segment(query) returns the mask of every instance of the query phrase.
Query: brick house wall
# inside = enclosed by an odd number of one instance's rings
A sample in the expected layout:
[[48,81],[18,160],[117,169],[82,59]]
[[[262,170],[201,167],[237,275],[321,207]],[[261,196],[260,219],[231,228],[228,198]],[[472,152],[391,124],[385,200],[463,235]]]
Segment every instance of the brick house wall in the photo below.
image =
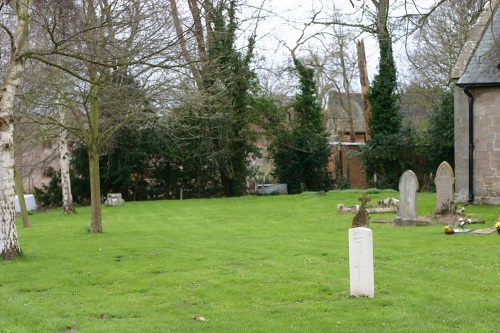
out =
[[16,150],[16,161],[23,185],[23,189],[26,194],[30,193],[34,193],[34,187],[41,188],[43,184],[47,185],[51,179],[47,174],[49,167],[51,167],[56,170],[60,170],[59,159],[59,151],[56,143],[44,143],[38,144],[34,143],[29,146],[26,146],[22,149]]

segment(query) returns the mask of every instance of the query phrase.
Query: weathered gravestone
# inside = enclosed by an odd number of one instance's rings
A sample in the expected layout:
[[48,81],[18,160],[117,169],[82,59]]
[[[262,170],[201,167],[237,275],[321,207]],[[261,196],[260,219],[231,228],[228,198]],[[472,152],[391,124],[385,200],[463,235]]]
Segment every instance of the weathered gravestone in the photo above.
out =
[[372,229],[363,227],[349,229],[349,255],[350,277],[350,294],[354,296],[366,296],[374,299],[374,277],[373,254],[373,244]]
[[368,227],[369,225],[370,218],[366,208],[366,202],[370,201],[372,199],[371,198],[367,196],[366,191],[363,195],[363,197],[357,200],[361,201],[361,205],[359,209],[353,219],[352,226],[352,228],[361,227]]
[[397,226],[415,226],[417,218],[416,207],[417,191],[419,187],[418,180],[416,176],[412,170],[408,170],[403,173],[400,179],[399,183],[400,199],[399,203],[398,216],[395,218],[394,223]]
[[107,196],[105,203],[106,206],[119,206],[124,204],[124,199],[123,201],[121,193],[108,193]]
[[435,209],[436,213],[441,213],[454,212],[454,194],[453,187],[455,179],[453,170],[451,166],[448,162],[444,161],[440,165],[437,170],[436,175],[434,181],[436,188],[436,207]]

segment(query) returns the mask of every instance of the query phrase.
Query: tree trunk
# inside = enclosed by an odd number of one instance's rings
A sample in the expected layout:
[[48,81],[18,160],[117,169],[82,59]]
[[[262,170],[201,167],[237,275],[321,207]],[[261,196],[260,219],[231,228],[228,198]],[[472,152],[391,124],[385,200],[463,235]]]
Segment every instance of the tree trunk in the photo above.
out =
[[[0,244],[1,254],[3,259],[10,260],[16,257],[22,252],[18,241],[16,223],[15,199],[14,164],[13,119],[12,114],[7,111],[8,107],[4,107],[0,106],[2,112],[0,112],[0,166],[1,170],[0,191],[0,205],[1,217]],[[1,105],[9,104],[6,100],[13,100],[14,93],[8,88],[4,85],[0,91]],[[12,96],[8,96],[8,91],[12,92]],[[12,105],[9,110],[12,111]]]
[[[67,131],[64,126],[60,134],[59,148],[60,152],[60,164],[61,178],[62,196],[63,214],[70,214],[74,213],[74,207],[71,189],[70,170],[69,166],[70,162],[70,153],[68,149],[67,135]],[[60,120],[61,124],[65,124],[65,110],[61,110],[60,115]]]
[[[181,53],[187,63],[194,78],[199,88],[202,86],[202,81],[201,76],[197,68],[195,63],[192,58],[190,52],[187,48],[185,33],[183,30],[182,25],[177,8],[176,1],[178,0],[170,0],[171,14],[173,18],[177,36],[179,40],[180,47],[181,49]],[[202,20],[199,17],[198,20]],[[204,48],[204,43],[202,47]],[[203,53],[205,51],[203,48]],[[194,26],[197,27],[197,24]],[[202,39],[203,42],[203,36]]]
[[[99,112],[99,92],[100,88],[99,75],[99,69],[97,63],[91,62],[88,65],[89,77],[91,84],[88,101],[89,101],[89,109],[88,114],[89,128],[86,137],[87,152],[89,159],[89,169],[91,205],[91,233],[102,233],[101,197],[100,186],[99,153],[100,153]],[[103,40],[103,34],[102,27],[98,29],[91,28],[99,25],[93,0],[88,0],[88,19],[89,29],[86,42],[90,50],[91,58],[97,57],[101,48]]]
[[389,16],[389,0],[372,0],[377,10],[376,19],[376,33],[379,39],[381,35],[384,35],[389,34],[387,26],[387,24]]
[[[199,56],[200,54],[200,59],[204,59],[206,55],[206,47],[204,38],[203,33],[202,15],[200,10],[197,4],[196,0],[188,0],[190,9],[193,19],[194,24],[193,31],[197,42],[198,52]],[[205,14],[206,16],[210,15],[210,11],[207,11],[205,7]],[[210,27],[208,26],[205,28],[209,29]]]
[[24,228],[28,228],[31,227],[29,220],[28,212],[26,206],[26,204],[24,196],[24,192],[20,175],[16,167],[15,167],[14,171],[15,177],[15,185],[17,192],[18,199]]
[[12,36],[12,48],[9,62],[3,82],[0,88],[0,168],[1,172],[0,187],[0,209],[1,213],[0,238],[0,255],[7,260],[13,259],[21,253],[21,249],[18,241],[16,224],[15,203],[15,190],[14,173],[15,161],[14,157],[13,112],[13,105],[15,96],[24,68],[24,62],[21,56],[22,51],[27,47],[28,43],[30,17],[29,16],[29,0],[23,1],[17,1],[13,0],[10,5],[15,9],[17,22],[15,32]]
[[101,198],[100,185],[99,162],[99,154],[95,146],[88,147],[90,178],[91,204],[91,233],[102,233]]
[[366,97],[368,93],[369,89],[369,83],[367,69],[364,42],[362,39],[357,44],[358,65],[360,77],[360,81],[362,94],[363,106],[363,111],[365,123],[365,142],[370,141],[369,128],[370,108],[369,103]]
[[344,40],[339,43],[340,50],[339,54],[342,73],[344,90],[345,90],[347,102],[345,109],[348,116],[349,123],[350,137],[351,142],[356,142],[356,136],[354,122],[354,118],[353,114],[351,97],[350,90],[350,84],[345,62],[345,57]]
[[223,189],[224,195],[226,197],[231,197],[235,196],[233,188],[233,182],[229,175],[227,174],[227,170],[220,168],[219,171],[221,184]]
[[[99,136],[98,119],[99,111],[98,86],[94,85],[91,89],[89,100],[90,100],[90,110],[89,119],[90,131],[87,146],[89,160],[91,203],[91,233],[102,233],[101,199],[100,182],[99,157]],[[95,66],[91,65],[91,78],[94,73]]]

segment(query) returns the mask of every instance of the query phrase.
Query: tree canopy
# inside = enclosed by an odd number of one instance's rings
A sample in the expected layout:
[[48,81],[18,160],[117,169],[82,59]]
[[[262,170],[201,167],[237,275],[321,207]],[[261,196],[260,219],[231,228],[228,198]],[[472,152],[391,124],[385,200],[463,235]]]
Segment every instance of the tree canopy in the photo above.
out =
[[330,149],[328,145],[328,136],[325,129],[324,120],[317,98],[317,91],[313,69],[304,66],[300,60],[293,56],[293,61],[299,77],[299,92],[296,96],[292,112],[292,118],[288,127],[285,127],[274,136],[271,148],[271,155],[276,166],[275,173],[280,182],[287,184],[289,193],[299,193],[303,191],[321,191],[328,190],[332,187],[331,177],[327,169],[330,153]]
[[[329,106],[329,96],[353,95],[353,62],[348,40],[369,35],[378,42],[379,63],[367,96],[371,107],[369,129],[371,138],[363,152],[369,178],[377,174],[385,186],[393,187],[404,168],[425,164],[424,171],[441,159],[452,161],[452,128],[449,121],[452,103],[446,80],[454,56],[463,45],[474,21],[489,1],[434,1],[426,8],[414,1],[365,0],[345,2],[344,8],[313,0],[309,20],[300,24],[288,18],[289,27],[301,34],[290,58],[271,61],[279,49],[291,51],[282,30],[266,32],[274,37],[273,50],[263,42],[267,35],[258,35],[269,22],[286,14],[267,11],[267,3],[243,0],[96,0],[82,1],[12,0],[0,2],[0,57],[2,80],[0,92],[0,158],[3,179],[0,197],[3,220],[0,225],[1,253],[4,258],[16,257],[20,252],[15,224],[14,199],[14,120],[24,123],[18,129],[30,134],[32,142],[40,143],[48,136],[66,148],[73,147],[73,179],[82,190],[78,200],[91,200],[91,232],[102,232],[101,197],[106,191],[120,191],[130,200],[179,197],[183,190],[186,197],[219,196],[238,196],[246,193],[248,180],[252,175],[250,160],[262,156],[256,142],[264,136],[271,139],[271,158],[265,163],[274,164],[277,180],[288,183],[291,194],[306,190],[328,190],[332,185],[327,165],[331,156],[323,113]],[[400,77],[408,81],[406,87],[420,87],[426,105],[435,105],[429,115],[427,133],[405,123],[399,109]],[[398,74],[392,43],[403,39],[409,46],[414,39],[426,47],[407,48],[410,62],[417,67],[413,75]],[[429,144],[429,138],[445,143],[438,149],[429,149],[425,158],[421,148]],[[350,119],[350,141],[356,140],[354,119]],[[60,148],[61,161],[70,155]],[[413,149],[415,156],[407,156],[404,149]],[[67,164],[62,182],[68,182]]]

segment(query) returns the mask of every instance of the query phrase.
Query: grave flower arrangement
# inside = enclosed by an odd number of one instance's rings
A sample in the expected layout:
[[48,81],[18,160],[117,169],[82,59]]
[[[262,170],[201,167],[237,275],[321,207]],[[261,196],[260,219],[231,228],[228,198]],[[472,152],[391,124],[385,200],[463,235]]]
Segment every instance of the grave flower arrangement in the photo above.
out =
[[498,233],[500,234],[500,221],[497,221],[495,225],[495,227]]
[[467,229],[467,225],[468,225],[472,222],[471,219],[466,219],[466,220],[462,218],[460,218],[458,222],[458,227],[464,230],[465,229]]
[[445,235],[446,234],[453,234],[454,232],[453,228],[453,224],[448,224],[450,225],[446,225],[444,228]]
[[466,210],[464,206],[458,206],[456,210],[456,213],[460,215],[465,213],[465,209]]

